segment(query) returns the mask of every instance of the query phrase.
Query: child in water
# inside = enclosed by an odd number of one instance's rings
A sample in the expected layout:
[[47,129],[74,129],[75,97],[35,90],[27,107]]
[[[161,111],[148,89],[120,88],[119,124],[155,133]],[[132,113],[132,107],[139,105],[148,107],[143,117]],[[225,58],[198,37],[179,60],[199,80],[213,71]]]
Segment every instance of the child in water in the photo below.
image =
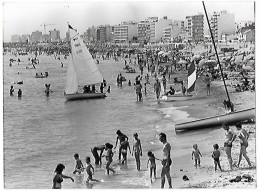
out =
[[214,160],[215,167],[215,171],[217,171],[217,165],[222,172],[222,170],[220,164],[219,157],[220,159],[220,151],[218,150],[219,148],[218,144],[214,144],[213,146],[214,150],[212,156],[212,157]]
[[202,156],[198,148],[198,145],[196,144],[194,144],[193,147],[194,150],[192,152],[192,161],[193,159],[193,155],[195,158],[195,165],[193,165],[197,168],[198,165],[200,168],[200,155],[202,158]]
[[84,167],[82,162],[79,158],[79,154],[76,153],[74,156],[74,157],[76,161],[75,169],[74,170],[73,174],[79,173],[78,174],[80,175],[82,171],[83,173]]
[[86,157],[85,160],[87,165],[86,166],[86,171],[88,175],[88,177],[86,181],[88,184],[89,182],[90,181],[94,181],[98,182],[100,181],[92,178],[92,177],[94,174],[94,169],[91,163],[90,162],[90,157]]
[[148,156],[147,167],[148,169],[148,165],[150,162],[150,178],[152,184],[152,174],[154,171],[154,177],[156,180],[156,164],[155,159],[156,159],[154,155],[150,150],[147,154]]
[[106,157],[107,162],[106,167],[107,173],[108,175],[110,170],[111,171],[115,174],[115,172],[110,166],[111,162],[112,164],[113,159],[113,155],[114,155],[112,151],[113,145],[109,143],[106,143],[105,146],[105,150],[107,151],[106,155],[102,155]]

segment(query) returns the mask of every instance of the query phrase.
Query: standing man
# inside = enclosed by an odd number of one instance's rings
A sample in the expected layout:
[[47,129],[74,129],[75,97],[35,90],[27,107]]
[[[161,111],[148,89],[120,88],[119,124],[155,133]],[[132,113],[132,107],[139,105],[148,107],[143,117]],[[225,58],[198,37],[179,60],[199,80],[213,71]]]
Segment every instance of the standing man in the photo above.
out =
[[249,158],[247,155],[246,148],[248,147],[248,143],[249,133],[244,129],[242,127],[241,123],[239,123],[235,125],[238,132],[238,137],[240,140],[240,144],[241,146],[240,151],[239,158],[238,162],[237,167],[239,167],[242,157],[243,155],[244,157],[245,158],[247,162],[250,167],[252,166]]
[[119,130],[117,130],[116,135],[117,133],[117,137],[114,149],[116,149],[118,141],[119,140],[120,141],[119,152],[119,162],[121,160],[121,156],[122,152],[121,143],[123,142],[123,138],[126,138],[124,139],[128,141],[128,137]]
[[159,139],[163,144],[163,156],[162,165],[163,165],[161,173],[161,188],[164,188],[165,180],[165,176],[166,176],[168,181],[169,187],[170,188],[172,188],[170,172],[170,166],[172,162],[170,156],[171,147],[169,143],[167,142],[166,135],[165,133],[160,133],[159,135]]
[[222,127],[225,131],[226,129],[225,137],[226,135],[224,143],[224,149],[226,153],[228,160],[230,168],[230,170],[233,170],[232,165],[232,161],[233,163],[231,153],[232,144],[236,137],[235,133],[231,130],[227,124],[223,124]]
[[154,82],[154,91],[156,94],[156,96],[157,100],[158,100],[160,96],[161,86],[161,85],[159,81],[157,77],[155,84]]
[[164,74],[162,80],[162,81],[164,89],[164,93],[166,94],[166,79]]
[[211,79],[207,73],[206,76],[204,80],[203,81],[205,84],[206,82],[207,90],[207,96],[211,95],[210,94],[210,89]]
[[134,141],[133,146],[132,155],[134,155],[136,160],[137,170],[140,171],[140,156],[142,156],[142,151],[141,142],[139,138],[138,139],[138,135],[136,132],[134,135],[133,133]]

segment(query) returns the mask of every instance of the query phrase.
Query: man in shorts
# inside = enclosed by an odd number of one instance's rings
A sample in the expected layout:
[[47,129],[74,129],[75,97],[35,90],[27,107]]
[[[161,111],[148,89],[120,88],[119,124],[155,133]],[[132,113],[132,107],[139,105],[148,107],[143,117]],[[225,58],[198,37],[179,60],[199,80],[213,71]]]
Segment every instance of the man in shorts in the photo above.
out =
[[165,176],[166,176],[168,181],[169,187],[170,188],[172,188],[170,172],[170,166],[172,162],[170,157],[170,153],[171,147],[169,143],[167,142],[166,135],[165,133],[160,133],[159,135],[159,139],[163,144],[163,156],[162,165],[163,165],[161,173],[161,188],[164,188],[165,180]]

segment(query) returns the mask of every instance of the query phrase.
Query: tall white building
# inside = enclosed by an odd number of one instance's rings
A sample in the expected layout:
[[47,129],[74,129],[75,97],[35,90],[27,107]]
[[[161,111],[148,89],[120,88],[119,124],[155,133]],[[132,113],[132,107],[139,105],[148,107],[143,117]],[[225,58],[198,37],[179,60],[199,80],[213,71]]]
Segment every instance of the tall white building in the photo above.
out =
[[163,30],[165,27],[169,27],[172,23],[172,20],[171,19],[167,19],[167,17],[165,16],[157,22],[155,24],[155,35],[154,42],[161,42],[159,41],[163,40]]
[[220,13],[214,12],[211,18],[210,23],[213,35],[216,41],[217,40],[221,40],[222,34],[234,34],[236,29],[235,24],[235,15],[227,12],[226,10],[222,11]]
[[113,37],[114,42],[119,43],[126,43],[133,40],[134,37],[137,37],[137,23],[133,22],[122,22],[121,24],[114,26],[114,30]]

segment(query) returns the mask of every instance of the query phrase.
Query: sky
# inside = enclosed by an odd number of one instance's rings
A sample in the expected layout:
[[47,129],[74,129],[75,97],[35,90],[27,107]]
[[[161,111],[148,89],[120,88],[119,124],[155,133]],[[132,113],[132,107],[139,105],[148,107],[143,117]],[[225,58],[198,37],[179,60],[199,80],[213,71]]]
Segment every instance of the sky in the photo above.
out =
[[[60,30],[63,39],[67,30],[67,22],[69,22],[73,28],[76,28],[81,34],[85,32],[87,28],[93,25],[95,26],[107,24],[114,25],[119,24],[123,21],[139,21],[152,16],[156,16],[160,18],[166,15],[169,19],[178,20],[185,20],[186,16],[194,15],[198,13],[204,13],[202,2],[193,0],[191,1],[175,1],[171,0],[165,1],[161,0],[153,1],[137,1],[133,0],[129,1],[123,0],[125,1],[94,1],[90,0],[69,2],[69,1],[54,0],[50,1],[22,1],[18,0],[14,1],[8,0],[3,0],[2,8],[3,10],[3,21],[2,25],[3,29],[3,38],[4,42],[11,41],[11,36],[15,34],[23,35],[24,34],[30,34],[34,31],[38,30],[44,32],[44,27],[39,25],[46,24],[46,32],[55,29]],[[208,13],[209,14],[215,11],[219,11],[226,10],[230,13],[235,13],[235,22],[242,21],[254,21],[254,1],[248,1],[205,1],[205,5]]]

